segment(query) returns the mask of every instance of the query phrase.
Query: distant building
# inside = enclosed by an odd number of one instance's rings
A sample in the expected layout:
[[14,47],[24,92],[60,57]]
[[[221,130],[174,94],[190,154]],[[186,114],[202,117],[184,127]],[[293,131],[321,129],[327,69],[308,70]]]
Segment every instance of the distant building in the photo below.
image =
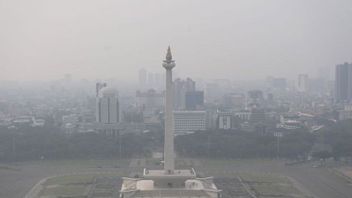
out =
[[223,92],[220,86],[216,83],[207,83],[205,87],[205,102],[208,103],[215,103],[220,101],[218,100],[221,100],[223,93]]
[[319,78],[310,78],[309,81],[309,92],[314,93],[321,93],[325,94],[329,92],[329,81],[325,80],[327,79]]
[[234,117],[232,112],[217,112],[218,118],[218,129],[227,130],[228,130],[232,129],[233,123],[233,119]]
[[105,88],[100,89],[96,100],[96,122],[100,123],[109,124],[118,123],[119,121],[119,106],[118,95],[117,91],[113,88],[107,87],[103,87]]
[[270,108],[274,108],[275,106],[276,100],[275,102],[274,94],[272,93],[268,93],[267,96],[266,100],[266,104],[267,106],[265,107]]
[[161,91],[162,90],[164,85],[165,85],[163,80],[165,76],[164,75],[160,73],[156,73],[150,72],[143,68],[139,70],[138,75],[138,84],[139,90],[143,92],[147,90],[153,89],[159,91]]
[[174,82],[174,95],[173,93],[174,99],[174,108],[177,110],[182,110],[186,109],[186,93],[189,92],[195,92],[196,90],[195,85],[195,81],[189,78],[185,79],[187,80],[176,79]]
[[251,108],[257,108],[263,106],[264,100],[264,96],[262,91],[260,90],[252,90],[248,92],[248,106]]
[[217,122],[218,120],[217,111],[214,110],[216,109],[208,109],[206,112],[207,119],[206,122],[206,128],[209,129],[216,129],[218,125]]
[[268,76],[267,80],[270,86],[275,89],[280,90],[285,90],[288,86],[287,80],[285,78],[269,77]]
[[259,109],[255,108],[251,110],[250,115],[250,122],[253,123],[264,123],[266,119],[266,114],[264,109]]
[[160,93],[153,89],[151,89],[146,92],[142,92],[138,91],[136,92],[137,104],[137,105],[141,112],[142,112],[144,121],[150,120],[154,120],[157,121],[154,119],[157,113],[158,114],[163,110],[164,98],[164,94]]
[[163,75],[160,73],[156,73],[148,72],[147,75],[147,81],[145,89],[154,89],[159,91],[162,90],[164,84],[163,79]]
[[32,126],[34,122],[33,122],[34,120],[32,116],[19,116],[12,120],[12,124],[17,127],[24,126]]
[[174,121],[175,133],[178,134],[182,134],[195,131],[206,130],[207,122],[206,124],[207,119],[207,115],[206,111],[174,111]]
[[240,119],[242,121],[249,121],[251,117],[251,112],[249,111],[236,111],[238,112],[234,112],[234,115]]
[[145,69],[141,69],[140,68],[138,77],[139,83],[139,87],[141,90],[145,90],[147,86],[147,71]]
[[281,115],[280,118],[280,122],[277,127],[278,128],[282,128],[288,130],[292,130],[300,128],[304,125],[303,124],[300,119],[300,117],[301,116],[292,114],[293,115]]
[[352,105],[345,105],[344,109],[343,110],[339,110],[338,113],[338,119],[341,120],[345,120],[352,119]]
[[300,74],[298,75],[297,88],[298,92],[307,92],[308,90],[309,78],[307,74]]
[[202,91],[187,91],[185,95],[185,109],[188,110],[197,110],[201,109],[204,105],[204,92]]
[[350,102],[352,101],[352,64],[350,63],[346,63],[342,64],[336,65],[335,72],[335,102],[339,103]]
[[251,112],[247,111],[231,111],[221,110],[217,110],[216,115],[216,128],[218,129],[225,130],[229,130],[234,129],[240,127],[240,124],[246,122],[250,121],[251,116]]
[[76,114],[69,114],[71,115],[66,115],[62,116],[62,126],[65,133],[68,134],[76,133],[79,121],[79,116]]
[[106,84],[98,91],[98,95],[96,98],[96,125],[92,126],[88,124],[80,124],[80,131],[90,132],[94,128],[100,133],[104,133],[107,135],[116,136],[119,132],[118,126],[120,121],[120,112],[119,105],[118,94],[117,90],[111,87],[107,87]]
[[103,88],[107,86],[107,84],[106,83],[102,83],[98,82],[97,84],[96,82],[96,97],[98,97],[99,93],[99,91]]
[[225,94],[223,97],[223,104],[224,108],[236,110],[241,110],[245,109],[246,105],[246,98],[244,94],[240,93],[232,93],[228,94]]

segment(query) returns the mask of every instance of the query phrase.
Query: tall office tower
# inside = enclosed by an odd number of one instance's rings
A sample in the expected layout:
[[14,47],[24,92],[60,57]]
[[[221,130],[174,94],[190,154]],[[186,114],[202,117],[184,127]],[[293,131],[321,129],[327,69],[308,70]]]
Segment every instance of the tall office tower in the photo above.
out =
[[99,93],[99,91],[103,88],[107,86],[107,84],[105,83],[98,83],[100,82],[96,83],[96,97],[98,97]]
[[142,111],[143,115],[143,119],[146,121],[150,120],[151,119],[156,116],[156,112],[158,112],[162,111],[164,102],[164,96],[163,94],[158,92],[153,89],[151,89],[145,92],[136,91],[137,107]]
[[148,89],[152,89],[153,88],[155,83],[154,80],[154,73],[150,72],[148,72],[147,83],[147,85]]
[[252,91],[248,91],[248,101],[247,101],[250,108],[255,108],[262,107],[264,103],[264,99],[263,92],[260,90],[250,90]]
[[107,124],[111,124],[118,123],[119,121],[119,109],[118,94],[116,89],[110,87],[106,87],[106,83],[104,88],[99,89],[96,99],[96,122],[98,123]]
[[185,95],[185,109],[188,110],[199,110],[203,108],[204,106],[204,92],[202,91],[187,91]]
[[208,103],[218,103],[221,99],[224,93],[224,91],[228,91],[229,90],[224,90],[219,84],[215,83],[207,83],[205,86],[205,102]]
[[142,178],[124,178],[120,192],[120,197],[127,198],[135,198],[148,197],[161,198],[165,197],[170,198],[216,198],[220,197],[220,190],[218,190],[211,177],[203,178],[198,178],[193,168],[180,170],[181,169],[175,169],[174,157],[175,159],[174,146],[174,131],[173,108],[173,93],[172,74],[172,70],[175,66],[175,62],[172,58],[170,46],[167,51],[166,60],[163,61],[163,66],[166,70],[166,86],[165,109],[165,119],[164,152],[164,170],[152,170],[144,169]]
[[223,100],[222,103],[224,107],[224,108],[229,109],[235,110],[237,111],[245,109],[246,103],[246,98],[244,94],[242,93],[228,93],[223,96]]
[[164,76],[160,73],[156,73],[154,74],[155,82],[155,89],[159,91],[164,90],[165,84],[164,80],[165,81],[166,80],[162,77]]
[[288,86],[287,80],[285,78],[269,77],[268,76],[267,81],[272,88],[278,90],[285,90]]
[[141,90],[145,90],[147,87],[147,71],[143,68],[144,69],[140,69],[139,72],[139,87]]
[[309,79],[309,78],[307,74],[299,74],[298,77],[297,86],[297,90],[300,92],[307,92],[309,87],[308,88],[309,84],[308,86],[309,82],[308,83]]
[[351,102],[352,100],[352,64],[350,63],[346,63],[342,64],[336,65],[335,72],[335,102],[340,103]]
[[180,110],[185,109],[186,107],[186,93],[189,92],[194,92],[195,90],[195,83],[192,79],[188,78],[186,80],[176,79],[174,82],[174,105],[175,109]]

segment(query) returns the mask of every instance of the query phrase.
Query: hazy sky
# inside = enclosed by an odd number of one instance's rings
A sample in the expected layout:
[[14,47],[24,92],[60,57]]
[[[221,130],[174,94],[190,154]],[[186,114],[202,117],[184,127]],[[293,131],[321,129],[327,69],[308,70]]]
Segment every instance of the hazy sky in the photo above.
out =
[[177,64],[176,69],[178,74],[186,76],[212,78],[247,79],[264,78],[268,75],[296,78],[297,73],[308,73],[315,76],[320,67],[329,72],[336,64],[352,60],[352,0],[179,0],[7,0],[0,0],[0,79],[14,80],[18,79],[29,80],[38,79],[43,80],[60,78],[66,73],[71,73],[74,78],[118,78],[123,80],[136,79],[139,68],[163,72],[160,64],[170,43]]

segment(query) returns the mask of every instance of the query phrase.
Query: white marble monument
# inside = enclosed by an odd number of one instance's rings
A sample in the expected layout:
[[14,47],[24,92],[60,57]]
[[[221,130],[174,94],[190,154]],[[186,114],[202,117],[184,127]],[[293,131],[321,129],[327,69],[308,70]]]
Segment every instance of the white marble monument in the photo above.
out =
[[221,197],[220,190],[217,189],[212,177],[202,178],[198,178],[193,168],[182,170],[175,169],[174,135],[173,103],[173,93],[172,70],[175,66],[175,62],[172,58],[170,46],[167,51],[166,59],[164,60],[162,65],[166,70],[166,86],[165,109],[165,128],[164,151],[164,170],[150,170],[144,169],[142,178],[124,178],[120,192],[120,198],[140,198],[144,197],[163,198],[191,198],[195,197],[200,198],[217,198]]

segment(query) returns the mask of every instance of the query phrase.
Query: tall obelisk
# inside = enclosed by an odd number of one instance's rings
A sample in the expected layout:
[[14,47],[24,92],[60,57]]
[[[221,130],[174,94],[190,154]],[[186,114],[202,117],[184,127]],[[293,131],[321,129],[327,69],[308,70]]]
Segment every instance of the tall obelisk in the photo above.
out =
[[165,124],[164,147],[164,169],[166,174],[173,174],[174,172],[174,156],[175,158],[174,149],[174,130],[173,107],[173,89],[172,74],[172,70],[175,66],[176,65],[174,60],[172,60],[172,56],[170,46],[169,46],[167,50],[166,58],[163,62],[162,66],[166,69],[166,86],[165,109]]

